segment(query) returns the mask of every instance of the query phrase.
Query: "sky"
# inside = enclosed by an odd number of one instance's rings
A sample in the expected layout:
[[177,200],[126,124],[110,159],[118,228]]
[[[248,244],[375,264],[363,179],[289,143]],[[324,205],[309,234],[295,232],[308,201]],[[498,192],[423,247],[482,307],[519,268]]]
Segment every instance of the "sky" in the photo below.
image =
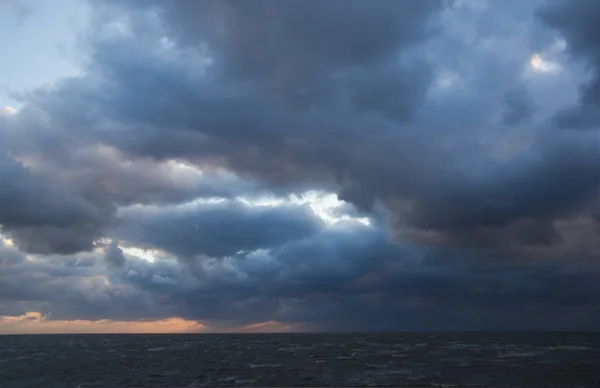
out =
[[599,330],[600,324],[600,83],[600,2],[593,0],[369,0],[287,1],[71,0],[0,0],[0,333],[233,332],[496,330]]

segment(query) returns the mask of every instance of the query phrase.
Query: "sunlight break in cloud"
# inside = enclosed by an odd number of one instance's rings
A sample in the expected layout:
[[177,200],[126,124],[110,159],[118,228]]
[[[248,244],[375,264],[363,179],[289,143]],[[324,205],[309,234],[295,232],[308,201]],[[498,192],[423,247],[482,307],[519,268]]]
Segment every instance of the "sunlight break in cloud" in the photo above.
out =
[[325,222],[330,225],[343,221],[357,222],[365,226],[372,225],[368,217],[356,217],[346,214],[339,214],[336,212],[345,202],[339,200],[337,194],[311,190],[299,195],[294,194],[287,198],[274,197],[264,198],[256,198],[237,197],[241,202],[248,206],[268,206],[275,207],[280,206],[286,203],[298,204],[299,205],[308,204],[313,211]]
[[3,245],[9,247],[13,247],[14,245],[14,244],[13,240],[12,240],[6,236],[4,236],[0,231],[0,245]]
[[529,65],[532,70],[537,72],[548,73],[555,73],[561,71],[561,66],[557,63],[552,62],[544,60],[541,55],[536,53],[531,57],[529,61]]
[[15,115],[18,111],[15,109],[9,106],[6,106],[1,109],[0,110],[0,115],[10,116]]
[[144,249],[136,247],[119,245],[119,248],[123,250],[123,252],[129,255],[134,256],[152,263],[158,259],[164,259],[170,257],[164,252],[157,249]]

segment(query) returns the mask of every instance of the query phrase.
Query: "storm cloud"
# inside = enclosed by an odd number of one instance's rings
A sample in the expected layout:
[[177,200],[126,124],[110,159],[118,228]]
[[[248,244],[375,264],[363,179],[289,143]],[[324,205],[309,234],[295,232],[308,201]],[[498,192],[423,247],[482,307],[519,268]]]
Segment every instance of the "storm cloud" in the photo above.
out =
[[0,221],[3,243],[0,250],[0,315],[18,316],[33,311],[56,320],[157,320],[176,316],[224,329],[273,320],[304,330],[598,329],[600,322],[598,191],[600,184],[597,98],[600,60],[595,18],[600,8],[594,1],[456,1],[334,0],[322,2],[264,0],[246,1],[123,1],[91,0],[89,25],[78,35],[81,74],[17,95],[22,107],[0,112]]

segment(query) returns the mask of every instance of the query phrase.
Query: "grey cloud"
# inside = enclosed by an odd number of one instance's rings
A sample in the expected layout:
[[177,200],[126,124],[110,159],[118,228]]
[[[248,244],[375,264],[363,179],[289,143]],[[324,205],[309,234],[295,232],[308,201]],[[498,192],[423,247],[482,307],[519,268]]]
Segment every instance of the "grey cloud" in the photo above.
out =
[[105,249],[105,254],[104,258],[109,267],[116,268],[121,268],[125,266],[127,262],[122,249],[118,246],[116,241],[112,241]]
[[[501,254],[486,258],[475,252],[431,249],[426,251],[413,247],[400,247],[387,243],[382,231],[349,228],[326,232],[301,242],[292,242],[276,250],[210,263],[198,261],[193,264],[192,272],[200,281],[190,288],[177,287],[174,282],[167,288],[147,282],[145,287],[167,293],[172,304],[185,299],[184,316],[191,319],[209,319],[221,321],[236,321],[241,324],[273,319],[285,322],[302,322],[307,326],[330,330],[414,330],[454,328],[482,329],[491,327],[520,329],[537,328],[558,329],[568,327],[590,330],[600,319],[595,309],[600,293],[594,279],[600,269],[595,260],[579,259],[523,263],[519,258]],[[577,315],[581,320],[553,318],[559,310],[564,316]],[[375,321],[369,317],[380,317]]]
[[[255,77],[253,82],[242,82],[226,64],[247,65],[253,59],[243,57],[243,51],[231,50],[232,59],[218,49],[229,50],[228,45],[246,47],[252,33],[245,30],[259,28],[258,35],[266,34],[267,29],[294,27],[267,17],[269,23],[257,22],[265,14],[273,13],[294,19],[298,17],[323,19],[320,24],[336,33],[328,34],[326,29],[320,42],[346,35],[355,27],[367,23],[350,23],[361,11],[365,18],[377,27],[368,29],[372,33],[385,35],[385,42],[366,37],[367,42],[365,55],[355,55],[362,65],[343,64],[354,48],[350,40],[336,40],[335,44],[343,52],[339,54],[312,45],[297,44],[312,52],[303,53],[303,58],[323,66],[323,70],[302,85],[291,88],[293,93],[302,93],[305,88],[316,88],[327,93],[319,105],[352,110],[356,104],[370,111],[379,107],[400,113],[413,110],[412,106],[427,83],[427,78],[414,71],[404,72],[401,63],[395,59],[406,43],[417,38],[423,27],[419,24],[437,2],[421,2],[417,5],[393,2],[381,2],[373,9],[360,2],[355,2],[356,11],[347,12],[346,3],[330,3],[331,10],[317,10],[300,2],[290,2],[283,6],[277,2],[266,1],[244,6],[234,2],[204,3],[177,2],[160,4],[176,16],[206,17],[197,8],[217,19],[222,17],[230,35],[225,42],[212,36],[213,30],[194,31],[196,42],[204,39],[216,39],[212,45],[218,51],[209,53],[217,62],[204,71],[198,71],[203,60],[184,51],[169,51],[165,53],[199,64],[195,70],[183,63],[165,57],[151,47],[141,51],[149,41],[105,40],[94,41],[94,72],[111,80],[106,86],[112,93],[101,95],[82,86],[73,87],[60,93],[66,107],[77,103],[82,92],[105,109],[104,114],[122,121],[144,125],[145,147],[152,147],[159,132],[152,126],[168,126],[175,130],[167,142],[182,148],[178,152],[186,153],[186,145],[194,149],[196,156],[210,157],[215,152],[244,151],[241,142],[260,147],[265,156],[279,156],[282,152],[282,140],[293,141],[296,136],[305,144],[308,139],[299,132],[310,130],[313,125],[311,118],[301,117],[292,103],[282,103],[279,95],[268,87],[269,80]],[[287,33],[270,35],[277,47],[286,47],[289,52],[300,49],[286,41]],[[291,56],[273,48],[261,61],[272,64],[269,56],[285,59]],[[127,132],[115,132],[125,149],[130,136]],[[141,94],[149,98],[143,105],[136,104],[132,98]],[[296,38],[303,43],[307,38],[294,28],[289,34],[301,34]],[[386,59],[382,65],[368,66],[380,56]],[[161,144],[163,151],[145,148],[163,156],[169,144]],[[289,62],[290,71],[305,68],[294,62]],[[171,26],[186,26],[185,21],[172,21]],[[277,78],[274,72],[267,71],[264,76]],[[255,8],[257,12],[243,12],[245,7]],[[239,23],[229,23],[229,19],[243,18]],[[380,76],[374,76],[376,68],[383,70]],[[131,144],[132,149],[140,151],[138,145]],[[397,33],[386,35],[388,28]],[[332,94],[328,89],[344,91]],[[296,7],[307,12],[293,12]],[[410,23],[399,23],[406,18]],[[237,115],[228,115],[234,109]],[[311,132],[321,130],[320,125]],[[80,114],[77,120],[86,119]],[[133,49],[137,56],[130,56]],[[365,48],[358,47],[359,54]],[[302,20],[302,25],[311,25]]]
[[183,258],[191,258],[198,255],[207,255],[217,257],[236,255],[240,251],[252,251],[258,249],[265,249],[283,244],[289,241],[304,238],[316,233],[324,226],[322,222],[307,205],[292,205],[273,207],[254,207],[246,205],[237,200],[203,204],[192,204],[179,208],[139,210],[132,209],[123,219],[125,223],[122,229],[116,231],[115,235],[134,244],[160,248],[181,256]]
[[101,267],[75,264],[70,264],[57,257],[33,261],[29,260],[6,268],[0,276],[0,297],[8,306],[13,305],[12,311],[0,311],[0,315],[21,315],[28,311],[35,311],[57,320],[70,319],[123,319],[127,320],[146,319],[156,319],[161,316],[151,311],[152,300],[130,286],[119,284],[116,277],[112,283],[107,282],[108,275],[103,273]]
[[317,330],[419,330],[504,328],[521,329],[591,329],[600,322],[596,306],[600,296],[600,290],[595,280],[600,270],[595,260],[589,261],[582,259],[521,262],[518,258],[498,257],[481,260],[480,254],[467,254],[463,251],[431,249],[425,252],[415,247],[401,247],[386,243],[383,230],[366,231],[359,228],[343,228],[314,236],[302,243],[294,242],[267,255],[256,253],[207,264],[196,261],[190,265],[203,265],[202,277],[173,261],[161,260],[151,263],[130,256],[126,272],[103,272],[100,267],[69,265],[57,259],[13,262],[0,276],[0,293],[7,309],[0,314],[22,314],[12,303],[18,301],[55,319],[157,319],[175,316],[216,324],[235,326],[272,320],[297,323]]
[[15,227],[38,226],[50,225],[65,226],[73,222],[79,222],[95,218],[98,211],[94,206],[78,196],[76,192],[56,187],[50,184],[46,177],[36,176],[25,169],[18,162],[4,156],[0,161],[0,173],[4,177],[0,192],[0,201],[4,204],[0,209],[0,217],[4,226],[8,228]]
[[319,6],[301,1],[293,0],[286,3],[270,0],[263,0],[251,3],[228,2],[192,3],[173,2],[160,4],[166,11],[167,26],[175,30],[175,36],[185,44],[195,45],[205,41],[224,70],[235,75],[269,80],[269,85],[281,90],[300,91],[301,84],[310,87],[311,82],[333,71],[387,61],[401,48],[422,38],[423,28],[422,22],[430,12],[441,5],[441,1],[431,0],[414,3],[401,3],[385,0],[372,4],[354,0],[348,1],[334,0]]
[[217,197],[232,198],[240,195],[253,196],[268,192],[268,187],[211,166],[203,166],[202,171],[170,161],[162,162],[149,159],[133,159],[111,147],[80,138],[71,142],[72,135],[62,129],[51,126],[44,118],[44,114],[34,107],[27,107],[16,116],[7,118],[0,116],[0,137],[5,155],[0,155],[0,170],[3,180],[0,184],[0,223],[5,231],[25,250],[36,253],[71,253],[91,249],[98,238],[102,237],[105,230],[115,226],[119,223],[116,212],[118,207],[136,204],[166,204],[189,200],[199,197]]
[[[589,136],[580,136],[549,129],[537,137],[535,145],[508,162],[497,163],[477,167],[469,175],[455,176],[439,179],[430,194],[420,196],[408,213],[408,222],[422,229],[444,231],[457,235],[461,232],[488,228],[500,230],[513,224],[520,233],[530,231],[536,234],[542,231],[536,228],[518,228],[527,219],[540,226],[556,220],[570,217],[584,210],[586,205],[595,200],[600,182],[600,170],[596,167],[598,151],[596,143],[589,141]],[[550,236],[554,234],[551,227],[542,226]],[[526,240],[534,237],[520,236]],[[444,179],[449,179],[449,183],[444,183]]]
[[596,128],[600,122],[600,113],[597,108],[600,95],[600,53],[598,49],[598,42],[600,38],[600,32],[596,20],[600,13],[600,6],[594,0],[581,0],[567,1],[562,0],[550,2],[538,12],[542,21],[562,34],[567,42],[567,49],[574,58],[582,60],[589,71],[589,80],[580,87],[580,100],[578,105],[557,115],[559,125],[566,128]]
[[[8,315],[27,307],[59,319],[154,319],[174,316],[236,325],[272,319],[330,330],[482,328],[594,328],[599,324],[595,229],[586,223],[587,234],[563,225],[594,213],[600,176],[597,143],[592,132],[560,131],[544,120],[568,99],[562,95],[540,98],[551,85],[563,85],[567,78],[527,78],[525,66],[533,51],[552,41],[556,33],[535,23],[534,11],[540,2],[489,3],[487,9],[453,7],[459,3],[383,1],[331,1],[326,4],[296,1],[216,2],[99,2],[92,27],[84,39],[90,57],[82,75],[24,96],[24,107],[17,115],[0,119],[1,161],[0,224],[23,252],[68,254],[98,247],[98,238],[108,237],[133,246],[160,248],[183,260],[142,261],[112,245],[103,254],[52,255],[33,261],[4,250],[6,270],[0,277],[0,307]],[[250,207],[233,198],[272,192],[283,195],[308,189],[326,189],[349,201],[342,210],[373,217],[370,229],[349,223],[326,227],[306,206]],[[593,44],[586,40],[588,25],[579,26],[548,10],[547,23],[563,29],[573,55],[595,61]],[[126,18],[131,35],[108,30],[113,11]],[[201,177],[168,167],[175,159],[205,171]],[[224,202],[188,205],[193,199],[219,196]],[[586,3],[575,1],[564,5],[565,15]],[[584,95],[593,96],[594,78]],[[99,265],[109,260],[119,271]]]
[[[92,74],[99,76],[66,81],[58,89],[33,96],[33,102],[65,127],[80,132],[80,128],[92,126],[78,141],[89,141],[90,133],[115,146],[138,155],[150,154],[160,158],[183,157],[197,163],[219,163],[246,176],[295,187],[313,184],[332,186],[332,163],[335,175],[356,175],[351,168],[361,168],[359,179],[368,179],[373,168],[385,168],[390,161],[377,157],[367,169],[358,167],[365,161],[355,161],[353,153],[358,152],[368,135],[358,127],[371,124],[366,118],[353,125],[358,131],[351,135],[343,129],[349,124],[339,118],[329,119],[324,111],[313,118],[300,112],[294,104],[276,102],[277,95],[262,81],[258,84],[244,86],[234,73],[214,73],[228,70],[226,65],[209,71],[210,79],[200,79],[181,62],[170,60],[153,53],[149,46],[144,52],[145,41],[106,40],[94,41]],[[381,19],[378,28],[399,34],[384,35],[386,40],[372,50],[361,46],[357,48],[359,52],[365,51],[364,65],[381,62],[382,77],[372,77],[375,68],[351,66],[339,73],[339,62],[353,57],[351,45],[341,49],[341,59],[325,58],[333,54],[322,48],[305,56],[324,66],[321,79],[311,78],[312,85],[318,86],[323,82],[331,87],[360,93],[350,96],[350,106],[342,94],[328,95],[323,106],[330,105],[342,115],[357,107],[369,114],[375,108],[382,108],[394,117],[397,113],[407,119],[424,92],[429,72],[423,70],[406,72],[393,63],[403,44],[418,38],[419,21],[426,17],[435,2],[425,2],[417,6],[388,2],[367,12],[368,21]],[[346,15],[332,4],[331,14],[322,14],[295,2],[293,7],[306,8],[305,16],[322,17],[324,27],[345,31],[351,27]],[[263,2],[256,6],[259,15],[265,12],[283,12],[291,18],[297,17],[288,9],[275,2]],[[243,17],[232,3],[224,6],[227,10],[212,10],[220,15],[224,12],[232,17]],[[231,44],[238,44],[249,34],[232,30]],[[354,144],[347,149],[336,141],[339,135]],[[140,105],[135,99],[141,95],[153,98]],[[396,19],[411,16],[410,23],[396,23]],[[183,6],[196,7],[196,3],[175,3],[175,7]],[[166,126],[172,129],[167,139],[162,134]],[[357,12],[364,8],[364,3],[356,2]],[[257,24],[249,20],[243,24],[248,28]],[[302,46],[305,38],[298,36],[298,45]],[[144,191],[134,191],[132,195],[143,196]],[[99,81],[104,90],[93,87]],[[46,142],[41,149],[52,149]],[[90,182],[97,183],[98,179],[90,176]],[[349,45],[346,40],[337,43]],[[272,55],[282,55],[274,50]],[[138,53],[131,56],[132,49]]]
[[[277,62],[280,51],[260,56],[230,47],[251,47],[246,40],[264,34],[264,28],[283,28],[284,32],[270,38],[275,48],[286,35],[287,23],[280,27],[265,23],[252,29],[245,20],[252,17],[270,19],[263,14],[268,11],[284,18],[294,7],[281,7],[276,3],[264,2],[253,12],[244,13],[233,3],[223,2],[205,12],[224,24],[222,35],[214,36],[214,26],[209,22],[195,29],[187,25],[183,15],[196,17],[197,13],[178,3],[167,11],[167,25],[181,27],[185,43],[207,41],[216,62],[214,73],[208,72],[225,87],[216,92],[205,88],[214,85],[201,82],[202,90],[213,94],[193,93],[182,80],[174,82],[166,66],[154,70],[173,87],[178,87],[171,95],[178,95],[177,101],[208,103],[236,107],[237,118],[211,116],[209,120],[203,115],[186,116],[192,112],[169,105],[179,116],[168,121],[182,127],[199,128],[215,140],[210,150],[226,153],[225,163],[232,169],[251,172],[256,177],[272,179],[281,175],[284,166],[290,170],[293,178],[314,180],[316,173],[333,174],[343,198],[353,201],[363,209],[368,209],[378,200],[385,202],[403,199],[414,200],[433,215],[416,218],[449,217],[448,228],[468,222],[474,227],[502,226],[531,217],[542,223],[544,218],[560,217],[589,198],[597,186],[591,160],[569,160],[567,156],[549,154],[542,162],[526,158],[502,165],[485,161],[480,168],[489,165],[486,175],[507,180],[497,184],[482,176],[471,182],[467,168],[457,162],[462,148],[471,144],[462,144],[457,149],[441,151],[438,146],[446,135],[431,126],[442,125],[448,130],[455,125],[471,124],[457,131],[466,137],[480,129],[495,112],[498,98],[504,98],[507,104],[503,122],[494,124],[497,129],[513,124],[532,114],[533,109],[526,90],[504,87],[519,81],[522,57],[506,64],[482,52],[479,72],[471,73],[470,89],[455,97],[463,107],[467,102],[471,107],[464,117],[451,113],[445,105],[426,105],[429,116],[444,115],[441,123],[417,116],[415,124],[402,120],[391,122],[370,116],[370,104],[384,110],[389,97],[379,102],[377,95],[385,95],[387,86],[397,96],[412,89],[404,81],[399,88],[384,77],[384,65],[379,65],[382,53],[390,54],[389,47],[397,47],[399,43],[383,42],[359,64],[354,63],[346,50],[340,53],[341,65],[328,56],[336,53],[323,52],[317,47],[306,55],[308,62],[318,64],[323,73],[299,74],[300,80],[311,85],[330,85],[318,104],[332,108],[328,115],[314,106],[309,117],[292,101],[282,104],[270,100],[280,92],[270,89],[269,78],[277,72],[255,73]],[[577,187],[589,184],[589,190],[565,192],[542,201],[535,199],[548,189],[542,180],[528,191],[516,190],[532,177],[549,176],[555,167],[565,171],[568,164],[582,173],[563,175]],[[363,66],[385,78],[377,85],[378,78],[371,76],[368,87],[375,86],[376,94],[365,94],[354,99],[344,86],[348,84],[355,90],[363,90],[352,68]],[[116,67],[113,61],[104,62],[105,51],[98,51],[98,60],[117,74],[133,74],[130,67]],[[146,124],[162,126],[167,124],[148,116],[128,117]],[[141,81],[127,76],[119,95],[127,97],[133,81],[138,85]],[[242,86],[239,77],[245,70],[257,78],[251,85]],[[353,124],[340,116],[347,113],[347,100],[357,112]],[[289,48],[302,52],[302,39],[293,35]],[[438,222],[418,221],[416,225],[428,228],[446,228]],[[264,156],[256,157],[248,148],[248,142],[256,143]],[[426,72],[417,89],[422,94],[432,74]],[[470,149],[467,158],[486,160],[488,156]],[[553,145],[541,144],[549,149],[534,152],[562,152]],[[239,95],[248,101],[245,106],[238,97],[232,98],[235,84]],[[236,65],[246,67],[233,71],[225,65],[233,61]],[[234,132],[243,120],[246,128],[245,134]],[[366,135],[363,128],[377,127],[377,132]],[[424,183],[425,175],[439,182],[432,184]],[[455,175],[443,171],[448,166],[454,166]],[[336,135],[344,139],[343,145],[333,142]],[[336,69],[335,78],[326,76],[331,69]],[[338,19],[333,18],[330,28],[337,28]],[[449,205],[455,192],[459,193],[454,204]],[[483,18],[491,18],[494,11],[488,11]],[[522,17],[513,23],[518,26],[524,22]],[[326,132],[316,133],[314,128],[323,128]],[[530,6],[523,11],[532,15]],[[490,25],[478,25],[481,31]],[[510,36],[509,29],[500,35]],[[566,180],[556,184],[564,187]],[[552,162],[557,156],[562,162]],[[459,71],[464,65],[457,63]],[[472,146],[477,146],[475,137]]]
[[17,244],[28,251],[37,253],[70,252],[90,249],[94,240],[101,235],[103,227],[111,222],[111,206],[102,207],[81,195],[76,189],[55,186],[45,176],[33,174],[14,160],[0,155],[0,171],[3,179],[0,185],[0,219],[4,232],[13,238]]
[[10,267],[15,266],[21,264],[25,260],[25,256],[15,248],[9,247],[0,244],[0,265],[4,267]]
[[531,117],[535,110],[535,104],[531,96],[526,90],[521,90],[517,89],[507,93],[505,97],[506,110],[504,117],[504,123],[507,125],[517,125]]
[[[435,36],[421,48],[415,44],[429,34],[428,16],[434,15],[436,2],[403,3],[383,2],[368,8],[364,2],[354,2],[350,12],[339,12],[337,1],[318,11],[301,2],[284,3],[267,1],[249,5],[233,2],[198,3],[179,2],[154,4],[165,10],[162,20],[181,46],[161,47],[153,19],[127,3],[116,4],[130,13],[134,33],[145,28],[149,33],[139,40],[117,35],[109,38],[90,37],[92,63],[89,76],[68,81],[56,90],[34,96],[33,102],[67,128],[92,127],[85,135],[137,156],[187,159],[190,163],[222,165],[249,179],[258,179],[273,187],[325,187],[339,191],[342,196],[367,211],[376,203],[387,204],[392,212],[400,209],[388,204],[400,201],[416,202],[417,210],[408,215],[418,227],[444,229],[467,222],[472,227],[503,226],[527,217],[542,221],[564,215],[567,207],[575,209],[596,186],[593,177],[572,186],[590,185],[581,194],[564,192],[542,202],[532,199],[547,188],[543,180],[526,191],[515,189],[533,177],[548,175],[552,169],[571,164],[582,172],[568,175],[569,182],[594,174],[587,160],[569,160],[568,156],[550,154],[541,161],[526,157],[503,165],[493,161],[481,146],[482,139],[492,144],[507,125],[531,113],[526,90],[517,88],[524,57],[492,55],[482,37],[475,49],[475,62],[448,61],[449,69],[464,77],[468,87],[452,90],[452,97],[426,98],[437,62],[418,59],[429,50],[453,58],[452,52],[470,54],[474,47],[454,37]],[[363,26],[378,26],[361,35],[369,45],[336,39],[354,29],[351,19],[364,13]],[[286,97],[318,90],[316,104],[300,106]],[[522,30],[533,10],[528,5],[510,25]],[[252,39],[265,41],[263,55],[237,48],[250,47]],[[473,165],[463,160],[479,160],[479,175],[494,176],[491,181],[484,176],[470,177]],[[279,69],[298,76],[278,85]],[[315,32],[327,36],[316,45],[304,44]],[[293,28],[303,20],[313,20],[316,30]],[[474,25],[484,38],[494,23]],[[145,186],[131,192],[131,200],[147,196]],[[284,61],[300,53],[308,64]],[[482,19],[496,20],[493,8],[482,13]],[[498,36],[509,41],[512,29],[502,29]],[[506,99],[508,111],[499,112],[498,99]],[[497,113],[504,114],[504,122],[489,123]],[[514,17],[514,9],[507,6],[503,18]],[[193,51],[201,43],[207,43],[207,51]],[[536,140],[544,128],[530,130]],[[214,62],[207,68],[203,55],[208,55]],[[114,182],[127,188],[127,178]],[[194,18],[207,19],[205,23],[191,23]],[[503,184],[493,183],[499,174]],[[531,48],[525,43],[521,55]],[[479,134],[483,126],[492,128]],[[499,39],[497,50],[503,49]]]

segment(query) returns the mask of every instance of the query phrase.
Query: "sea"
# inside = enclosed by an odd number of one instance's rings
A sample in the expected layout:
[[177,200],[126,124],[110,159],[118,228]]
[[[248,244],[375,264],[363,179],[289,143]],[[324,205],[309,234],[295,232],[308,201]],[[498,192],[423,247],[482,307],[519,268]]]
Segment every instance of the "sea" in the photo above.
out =
[[69,335],[0,335],[0,388],[30,387],[263,387],[561,387],[600,387],[600,334],[577,333],[478,333],[315,334],[261,334]]

